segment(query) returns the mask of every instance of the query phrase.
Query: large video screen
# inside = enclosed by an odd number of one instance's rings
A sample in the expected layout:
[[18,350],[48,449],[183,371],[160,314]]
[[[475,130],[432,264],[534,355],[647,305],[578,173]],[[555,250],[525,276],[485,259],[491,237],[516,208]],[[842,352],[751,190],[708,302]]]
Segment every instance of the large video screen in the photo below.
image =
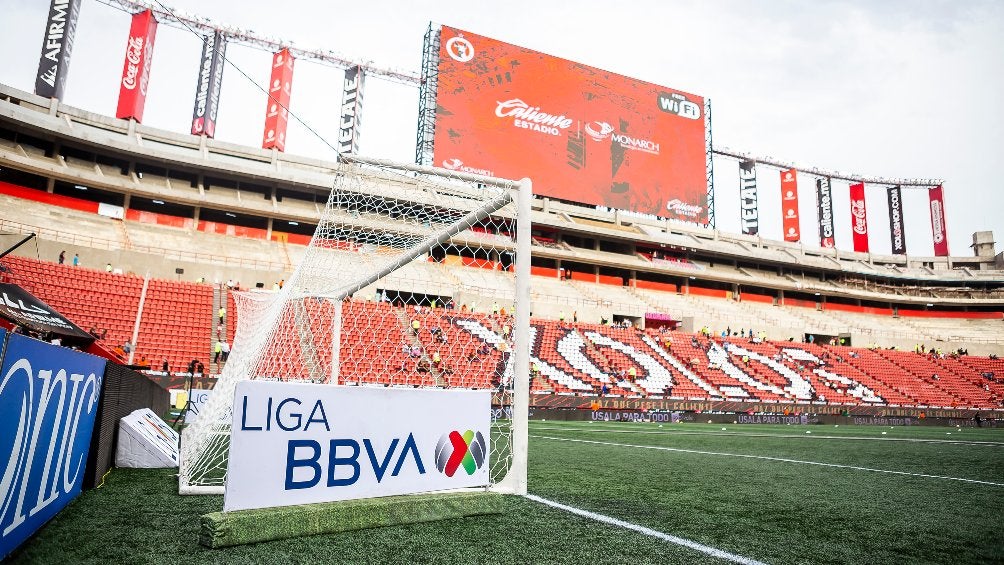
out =
[[446,168],[508,178],[531,177],[536,195],[702,223],[707,223],[707,197],[704,98],[631,78],[445,26],[441,29],[433,164]]

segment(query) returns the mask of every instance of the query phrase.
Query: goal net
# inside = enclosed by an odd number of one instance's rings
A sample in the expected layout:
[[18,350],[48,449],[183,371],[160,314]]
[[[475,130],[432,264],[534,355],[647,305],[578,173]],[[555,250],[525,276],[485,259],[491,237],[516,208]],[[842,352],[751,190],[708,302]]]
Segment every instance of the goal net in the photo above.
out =
[[530,182],[504,180],[439,169],[352,157],[335,168],[333,187],[318,226],[294,273],[278,291],[232,292],[238,324],[231,353],[205,407],[182,435],[179,486],[181,494],[222,493],[226,479],[235,384],[244,380],[296,381],[348,386],[490,389],[493,407],[489,462],[491,488],[500,492],[526,493],[526,431],[529,361]]

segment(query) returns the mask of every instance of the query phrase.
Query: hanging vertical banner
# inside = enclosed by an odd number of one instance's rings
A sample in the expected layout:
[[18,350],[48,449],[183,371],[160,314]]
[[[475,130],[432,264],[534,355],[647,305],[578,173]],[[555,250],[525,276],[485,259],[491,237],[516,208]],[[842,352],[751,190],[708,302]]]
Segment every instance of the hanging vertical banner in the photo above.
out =
[[220,31],[216,31],[214,35],[203,37],[204,44],[199,67],[199,71],[191,131],[192,135],[205,135],[210,138],[214,137],[216,119],[218,111],[220,91],[225,60],[226,38]]
[[138,122],[142,122],[147,92],[157,27],[157,21],[151,9],[133,15],[128,41],[120,88],[116,117],[120,119],[134,119]]
[[757,180],[756,175],[755,161],[743,161],[739,164],[741,219],[742,233],[748,235],[758,235]]
[[35,84],[35,94],[48,98],[62,99],[64,93],[81,0],[52,0],[48,14]]
[[854,252],[869,252],[865,196],[863,183],[858,183],[850,185],[850,202]]
[[781,183],[782,222],[784,241],[795,242],[800,241],[800,230],[798,200],[797,177],[797,172],[794,168],[784,171],[780,171]]
[[943,191],[942,184],[930,189],[929,188],[930,209],[934,248],[934,252],[936,256],[949,256],[949,249],[947,237],[947,229],[945,218]]
[[339,128],[338,151],[341,153],[358,154],[361,123],[361,115],[363,99],[364,77],[364,71],[360,66],[345,69],[344,85]]
[[906,255],[905,230],[903,219],[901,186],[895,186],[887,189],[891,246],[891,250],[893,254]]
[[284,151],[288,118],[288,109],[291,97],[291,87],[294,65],[294,60],[287,47],[273,54],[272,69],[266,111],[265,124],[262,147],[266,149],[276,148],[280,151]]
[[835,246],[832,203],[830,178],[821,178],[816,180],[817,206],[818,226],[820,246],[824,248],[832,248]]

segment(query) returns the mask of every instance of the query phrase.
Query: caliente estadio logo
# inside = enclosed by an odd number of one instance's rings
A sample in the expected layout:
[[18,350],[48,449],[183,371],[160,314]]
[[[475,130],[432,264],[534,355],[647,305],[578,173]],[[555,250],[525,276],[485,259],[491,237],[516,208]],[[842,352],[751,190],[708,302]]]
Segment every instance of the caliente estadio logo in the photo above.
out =
[[461,465],[468,475],[472,475],[485,464],[487,454],[484,436],[479,432],[468,430],[462,434],[455,430],[441,436],[435,449],[435,456],[436,466],[439,471],[449,477],[453,477]]

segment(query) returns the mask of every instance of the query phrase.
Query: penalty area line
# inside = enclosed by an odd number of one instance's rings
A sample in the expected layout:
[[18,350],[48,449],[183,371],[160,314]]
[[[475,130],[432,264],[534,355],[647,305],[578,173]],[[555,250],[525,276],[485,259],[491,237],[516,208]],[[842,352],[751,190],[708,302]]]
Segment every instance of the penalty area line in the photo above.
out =
[[540,439],[601,445],[686,453],[705,455],[713,455],[799,464],[854,470],[888,474],[955,481],[974,484],[980,484],[999,487],[1004,487],[1004,483],[1000,483],[988,481],[901,471],[871,468],[858,466],[819,462],[766,456],[707,451],[659,446],[628,444],[590,440],[531,435],[529,437]]
[[665,541],[707,554],[714,557],[746,565],[765,565],[764,563],[753,559],[734,554],[689,540],[654,530],[650,528],[586,510],[566,505],[527,493],[526,498],[544,505],[597,521],[630,530]]

